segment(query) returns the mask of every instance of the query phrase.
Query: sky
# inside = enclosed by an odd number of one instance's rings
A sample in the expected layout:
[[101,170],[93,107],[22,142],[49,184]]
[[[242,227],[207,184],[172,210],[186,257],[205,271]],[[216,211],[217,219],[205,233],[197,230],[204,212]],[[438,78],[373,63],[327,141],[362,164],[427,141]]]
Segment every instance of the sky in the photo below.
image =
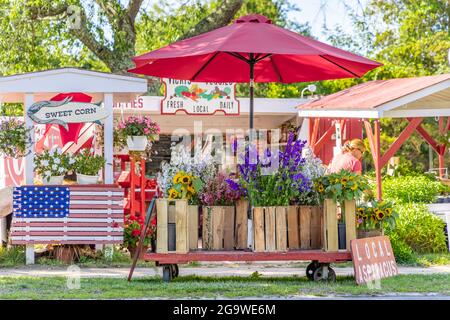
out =
[[362,7],[367,3],[367,0],[290,0],[290,2],[300,8],[301,12],[293,12],[288,14],[288,18],[298,22],[306,23],[307,22],[311,25],[312,34],[321,41],[328,42],[325,35],[321,32],[324,22],[330,30],[336,25],[340,25],[346,33],[351,33],[353,29],[350,18],[347,13],[345,6],[345,4],[360,12]]

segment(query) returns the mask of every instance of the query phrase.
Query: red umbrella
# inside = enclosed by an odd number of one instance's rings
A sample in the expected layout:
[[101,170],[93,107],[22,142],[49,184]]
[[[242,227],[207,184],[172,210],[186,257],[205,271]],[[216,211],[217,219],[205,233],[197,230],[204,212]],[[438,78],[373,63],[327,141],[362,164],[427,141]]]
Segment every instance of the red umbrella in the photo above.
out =
[[152,76],[204,82],[250,82],[250,129],[253,129],[253,82],[280,82],[284,83],[314,81],[332,79],[360,77],[368,71],[382,65],[377,62],[368,59],[300,35],[272,24],[271,20],[261,15],[255,14],[241,17],[233,24],[187,39],[172,44],[154,51],[132,58],[137,67],[128,71]]

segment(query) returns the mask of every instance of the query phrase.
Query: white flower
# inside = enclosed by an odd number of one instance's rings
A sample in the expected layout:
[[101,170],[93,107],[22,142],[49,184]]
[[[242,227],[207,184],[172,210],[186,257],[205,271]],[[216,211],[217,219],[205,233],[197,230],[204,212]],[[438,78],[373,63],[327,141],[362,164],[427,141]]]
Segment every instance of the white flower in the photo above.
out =
[[59,174],[60,173],[61,174],[65,172],[65,169],[61,167],[58,169]]
[[46,177],[51,177],[51,172],[49,171],[44,171],[43,176]]
[[42,160],[41,164],[44,166],[48,166],[49,164],[48,160]]
[[52,170],[56,170],[54,171],[58,170],[58,166],[55,164],[52,165]]
[[70,158],[69,160],[69,164],[71,165],[75,163],[76,162],[74,158]]
[[57,148],[56,151],[58,155],[61,155],[62,154],[62,150],[59,148]]
[[57,157],[54,161],[55,164],[60,164],[61,162],[62,161],[58,158]]

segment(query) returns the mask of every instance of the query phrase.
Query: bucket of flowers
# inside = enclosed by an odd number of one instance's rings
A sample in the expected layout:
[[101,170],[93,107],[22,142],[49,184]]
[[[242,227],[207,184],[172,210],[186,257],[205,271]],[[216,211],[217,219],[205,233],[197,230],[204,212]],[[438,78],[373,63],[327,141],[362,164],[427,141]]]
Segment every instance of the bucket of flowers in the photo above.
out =
[[16,158],[24,157],[26,152],[26,147],[32,143],[30,138],[27,138],[28,133],[31,129],[27,128],[23,121],[15,118],[6,118],[1,120],[0,127],[0,155],[7,157]]
[[[125,217],[124,234],[124,240],[123,245],[130,253],[131,258],[133,258],[136,252],[139,242],[142,229],[145,225],[144,222],[143,217],[139,217],[128,215]],[[139,257],[142,258],[143,254],[145,254],[151,245],[153,252],[156,248],[154,242],[156,238],[156,222],[154,219],[151,223],[143,240],[142,247]]]
[[383,226],[387,225],[391,228],[395,228],[395,221],[398,215],[394,208],[393,203],[388,201],[381,201],[376,200],[357,206],[357,212],[356,216],[357,222],[357,236],[359,239],[362,238],[381,236],[383,233]]
[[94,184],[98,183],[99,177],[99,170],[103,168],[106,162],[104,157],[100,155],[95,155],[93,149],[86,148],[81,150],[75,159],[74,167],[77,175],[77,180],[78,184]]
[[159,138],[160,129],[159,125],[155,122],[148,116],[129,116],[126,121],[121,121],[118,126],[120,134],[125,137],[129,151],[145,151],[147,147],[148,141],[155,141]]
[[223,172],[219,172],[216,176],[206,182],[200,195],[200,200],[203,205],[203,235],[202,239],[203,243],[202,249],[206,249],[221,250],[219,249],[232,250],[234,247],[235,209],[234,205],[242,196],[240,189],[233,189],[230,183],[230,175]]
[[41,176],[43,185],[60,185],[63,183],[64,177],[72,168],[75,162],[74,158],[70,155],[62,152],[60,148],[55,148],[50,150],[44,150],[41,154],[37,154],[34,159],[35,171]]

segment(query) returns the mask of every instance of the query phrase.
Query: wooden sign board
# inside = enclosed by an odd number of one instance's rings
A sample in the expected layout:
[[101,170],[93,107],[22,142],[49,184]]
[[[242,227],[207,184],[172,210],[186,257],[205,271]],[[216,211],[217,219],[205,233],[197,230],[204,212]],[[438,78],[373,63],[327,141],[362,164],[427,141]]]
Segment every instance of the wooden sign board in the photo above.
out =
[[179,110],[191,115],[211,115],[220,112],[226,115],[239,115],[240,110],[240,106],[235,94],[235,83],[197,82],[192,82],[188,80],[162,79],[162,81],[165,86],[165,96],[161,103],[161,114],[176,114]]
[[44,124],[60,124],[68,130],[68,123],[80,123],[91,122],[100,123],[100,119],[105,119],[109,113],[101,106],[101,102],[95,104],[83,102],[72,102],[71,98],[67,98],[62,101],[42,101],[34,103],[28,110],[27,114],[35,123]]
[[352,240],[351,243],[351,251],[355,274],[355,279],[358,284],[362,284],[388,277],[394,276],[399,273],[389,238],[386,236],[380,236],[378,237],[374,237]]

